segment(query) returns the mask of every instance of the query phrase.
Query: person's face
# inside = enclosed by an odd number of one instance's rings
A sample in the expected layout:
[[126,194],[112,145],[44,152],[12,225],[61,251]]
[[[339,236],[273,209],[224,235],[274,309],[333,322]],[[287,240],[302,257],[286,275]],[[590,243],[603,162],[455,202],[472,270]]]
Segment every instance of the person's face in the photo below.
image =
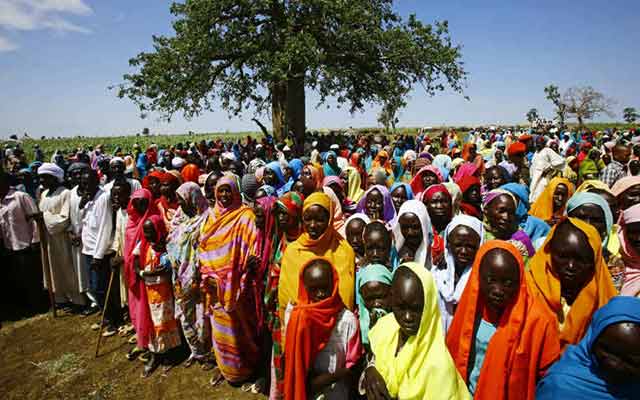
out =
[[382,193],[378,190],[374,188],[367,196],[366,202],[367,214],[371,219],[382,219],[384,214],[384,199]]
[[131,191],[129,187],[125,185],[114,185],[111,192],[112,201],[115,209],[126,209],[130,199]]
[[486,214],[489,224],[494,231],[494,233],[499,239],[506,240],[517,230],[517,222],[515,214],[516,206],[512,198],[506,194],[501,194],[490,202],[486,210]]
[[629,322],[622,322],[608,326],[600,335],[591,349],[598,363],[599,370],[607,383],[617,385],[640,381],[640,325]]
[[467,161],[471,161],[476,157],[477,151],[477,149],[475,145],[471,145],[469,149],[469,158],[471,158]]
[[497,162],[498,163],[502,162],[504,158],[504,154],[503,151],[499,150],[497,150],[494,156]]
[[562,290],[567,292],[573,295],[577,295],[582,288],[592,279],[595,271],[595,266],[594,253],[587,239],[586,235],[576,228],[572,227],[561,232],[556,229],[556,233],[551,241],[550,246],[552,272],[560,281]]
[[472,264],[480,245],[481,238],[474,230],[464,225],[460,225],[453,229],[447,238],[449,250],[453,256],[455,265],[458,269],[463,269]]
[[51,175],[46,174],[44,175],[40,175],[40,182],[41,180],[43,186],[47,189],[52,189],[57,187],[58,186],[58,182],[57,178]]
[[74,186],[79,185],[81,176],[84,171],[83,169],[77,169],[73,171],[72,171],[70,177],[71,175],[71,181]]
[[125,166],[124,162],[116,161],[117,162],[112,162],[110,165],[111,175],[115,177],[122,176],[124,175],[125,167]]
[[295,182],[293,186],[293,191],[304,195],[305,188],[303,183],[302,180],[299,180]]
[[148,199],[144,198],[136,198],[132,200],[132,204],[137,213],[141,215],[145,214],[148,208],[149,204],[149,203]]
[[375,308],[382,309],[387,311],[391,310],[391,286],[377,281],[372,281],[364,284],[360,289],[361,294],[366,308],[370,311]]
[[514,164],[517,166],[523,166],[524,164],[524,154],[510,154],[512,155],[508,155],[509,160]]
[[176,193],[176,197],[180,207],[185,214],[190,217],[194,217],[196,214],[196,209],[180,195]]
[[309,298],[310,302],[315,303],[326,299],[331,296],[333,289],[333,274],[329,264],[317,262],[311,265],[306,268],[303,277],[303,282]]
[[463,195],[468,202],[474,204],[481,204],[482,201],[480,187],[479,185],[472,185]]
[[376,263],[384,265],[389,265],[389,258],[391,243],[389,235],[376,229],[373,229],[367,233],[365,229],[364,239],[365,243],[365,258],[368,263]]
[[626,165],[629,161],[631,154],[631,148],[628,146],[617,146],[614,150],[614,159],[624,165]]
[[161,194],[167,198],[171,198],[174,197],[175,192],[173,186],[170,182],[164,182],[160,184],[160,186]]
[[430,171],[425,171],[422,175],[422,179],[423,187],[426,189],[430,186],[438,183],[438,178],[436,174]]
[[399,165],[396,159],[394,158],[392,159],[391,160],[391,166],[394,171],[398,168]]
[[486,172],[485,177],[485,183],[487,187],[487,190],[492,190],[497,188],[507,183],[503,176],[497,168],[491,168]]
[[627,241],[630,245],[636,252],[640,254],[640,222],[637,222],[629,224],[624,227],[625,237]]
[[148,220],[143,224],[143,234],[146,240],[150,243],[155,243],[156,239],[156,231],[154,226],[152,222]]
[[225,208],[229,207],[232,204],[233,198],[232,190],[229,184],[224,184],[219,186],[216,190],[216,198],[222,205]]
[[416,214],[412,213],[405,213],[400,216],[398,221],[400,225],[401,232],[405,239],[405,243],[409,245],[414,248],[418,248],[422,242],[424,237],[420,220]]
[[437,192],[427,201],[426,205],[430,216],[432,220],[449,221],[452,217],[452,203],[451,198],[442,192]]
[[256,227],[259,229],[264,229],[265,225],[265,219],[266,221],[264,210],[261,206],[256,203],[256,206],[254,207],[255,221]]
[[555,141],[550,144],[550,148],[557,153],[559,152],[559,148],[558,143],[555,142]]
[[605,217],[604,213],[600,207],[595,204],[591,203],[587,203],[578,207],[569,213],[569,216],[580,219],[594,226],[600,235],[601,239],[603,239],[608,235],[606,224]]
[[308,195],[314,192],[316,188],[316,183],[313,176],[311,169],[307,166],[305,166],[302,171],[300,178],[300,182],[302,182],[302,189],[303,187],[302,194]]
[[387,161],[387,157],[383,156],[380,156],[379,158],[379,162],[381,166],[385,165],[386,161]]
[[205,192],[205,197],[211,202],[215,201],[215,188],[217,184],[217,182],[219,178],[216,174],[209,176],[209,177],[206,181],[204,186]]
[[563,184],[558,184],[554,192],[553,199],[553,205],[554,211],[561,210],[565,206],[568,199],[569,194],[568,187]]
[[290,221],[289,215],[287,212],[278,207],[275,212],[275,216],[277,224],[278,227],[281,232],[285,232],[288,230],[289,226],[294,226],[289,224],[289,219]]
[[391,194],[392,201],[394,205],[395,209],[399,211],[401,206],[407,201],[407,194],[406,190],[404,186],[398,186]]
[[331,154],[327,156],[327,163],[332,166],[336,165],[337,159],[336,161],[336,157],[332,154]]
[[507,307],[517,294],[520,285],[519,266],[513,255],[506,251],[501,249],[496,249],[488,252],[482,260],[480,267],[480,281],[479,290],[490,308],[499,315]]
[[324,234],[328,227],[330,216],[329,211],[318,205],[313,205],[303,212],[303,225],[306,231],[312,240],[317,240]]
[[161,194],[161,184],[159,179],[154,177],[149,177],[149,189],[154,196],[155,197],[159,197]]
[[351,246],[357,255],[364,256],[364,240],[363,235],[365,224],[363,220],[357,218],[350,221],[346,228],[346,237],[347,241]]
[[239,163],[231,163],[229,167],[229,171],[234,174],[238,176],[241,176],[241,172],[240,165]]
[[264,183],[271,186],[275,186],[277,183],[277,177],[274,171],[268,168],[265,168],[263,176]]
[[401,334],[406,338],[416,335],[419,330],[423,312],[424,304],[424,293],[423,288],[419,279],[413,272],[404,267],[399,267],[404,271],[400,273],[396,273],[392,282],[391,295],[391,308],[395,318],[400,327]]
[[622,193],[619,197],[619,203],[622,211],[623,211],[632,206],[640,203],[640,185],[634,185]]
[[348,174],[346,170],[344,171],[342,171],[339,177],[340,177],[341,181],[342,181],[343,187],[348,188]]
[[98,187],[98,183],[96,175],[85,170],[81,176],[80,185],[82,192],[87,193],[95,193]]

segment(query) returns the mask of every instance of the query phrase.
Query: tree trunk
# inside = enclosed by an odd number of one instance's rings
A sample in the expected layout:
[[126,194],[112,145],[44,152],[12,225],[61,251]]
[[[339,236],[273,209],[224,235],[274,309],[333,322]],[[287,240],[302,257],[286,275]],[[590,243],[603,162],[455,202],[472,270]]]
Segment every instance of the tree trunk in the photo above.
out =
[[287,126],[287,86],[286,82],[273,82],[271,86],[272,108],[272,123],[273,135],[276,141],[281,141],[285,136],[288,129]]
[[301,77],[293,78],[289,79],[287,83],[287,121],[288,129],[287,133],[292,132],[295,138],[296,153],[301,155],[303,151],[305,130],[306,130],[306,118],[305,95],[305,86],[303,74],[300,74]]
[[578,124],[579,128],[583,129],[582,128],[584,127],[583,119],[581,115],[577,115]]

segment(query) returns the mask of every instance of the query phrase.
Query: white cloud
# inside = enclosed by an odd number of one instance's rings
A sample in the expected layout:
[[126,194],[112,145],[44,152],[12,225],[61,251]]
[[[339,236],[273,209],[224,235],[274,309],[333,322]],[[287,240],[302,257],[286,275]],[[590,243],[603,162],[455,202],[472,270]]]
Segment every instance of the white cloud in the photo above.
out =
[[90,33],[90,30],[69,21],[62,16],[64,15],[85,16],[93,14],[93,10],[82,0],[0,0],[0,28],[29,31],[38,30],[52,30],[62,32],[67,32]]
[[7,39],[1,36],[0,37],[0,53],[5,52],[10,52],[15,50],[19,47],[14,43]]

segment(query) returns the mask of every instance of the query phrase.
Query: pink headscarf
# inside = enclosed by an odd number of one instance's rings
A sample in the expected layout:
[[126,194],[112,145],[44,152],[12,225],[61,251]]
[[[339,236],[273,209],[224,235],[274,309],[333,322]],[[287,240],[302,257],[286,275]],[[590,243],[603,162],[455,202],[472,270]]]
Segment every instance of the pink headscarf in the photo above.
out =
[[621,218],[621,222],[618,234],[621,245],[621,254],[625,265],[624,280],[620,294],[626,296],[637,296],[640,292],[640,255],[630,246],[625,237],[625,226],[632,223],[640,222],[640,204],[637,204],[624,211]]
[[476,174],[479,170],[478,166],[475,164],[470,162],[466,162],[461,165],[457,171],[454,176],[454,181],[457,182],[466,176],[476,176]]
[[346,229],[344,217],[341,204],[338,198],[333,190],[327,186],[323,186],[323,192],[331,199],[333,211],[333,226],[336,231],[344,238],[346,237]]
[[612,186],[611,191],[616,198],[633,186],[640,185],[640,176],[627,176],[620,179]]

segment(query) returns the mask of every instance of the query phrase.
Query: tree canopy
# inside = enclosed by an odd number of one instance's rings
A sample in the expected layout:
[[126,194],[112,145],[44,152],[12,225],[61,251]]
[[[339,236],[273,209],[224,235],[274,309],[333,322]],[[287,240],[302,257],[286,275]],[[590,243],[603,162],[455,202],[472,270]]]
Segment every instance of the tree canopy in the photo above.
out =
[[461,93],[466,76],[461,59],[461,48],[452,42],[446,21],[426,25],[411,14],[405,21],[393,8],[393,0],[189,0],[171,5],[174,36],[153,36],[153,51],[140,53],[128,62],[135,71],[124,76],[124,82],[118,85],[118,95],[133,100],[143,113],[158,112],[169,120],[176,112],[190,118],[215,109],[218,104],[232,116],[251,109],[257,116],[271,112],[274,134],[281,137],[291,131],[301,138],[305,129],[305,89],[316,90],[323,105],[329,97],[335,98],[339,106],[348,106],[351,112],[361,110],[369,103],[385,104],[419,85],[430,96],[448,88]]
[[634,107],[625,107],[623,111],[623,118],[627,123],[631,124],[635,122],[639,116],[638,113]]
[[539,119],[539,114],[537,109],[536,108],[532,108],[527,112],[526,116],[527,120],[530,124],[533,124],[535,121]]

